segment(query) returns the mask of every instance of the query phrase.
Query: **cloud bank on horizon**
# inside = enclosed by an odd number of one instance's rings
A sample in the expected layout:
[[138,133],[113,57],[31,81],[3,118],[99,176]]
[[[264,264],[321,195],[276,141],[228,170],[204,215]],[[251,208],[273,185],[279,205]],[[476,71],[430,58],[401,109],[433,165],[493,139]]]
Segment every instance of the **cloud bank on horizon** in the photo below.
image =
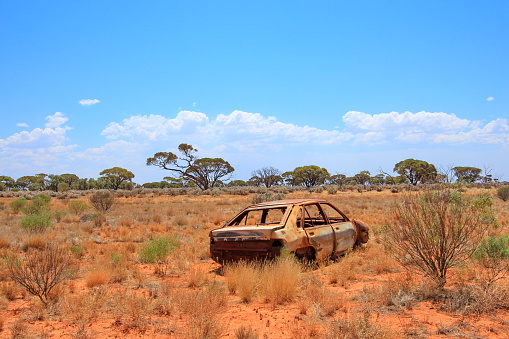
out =
[[279,157],[288,158],[289,170],[293,169],[290,150],[323,147],[340,153],[349,148],[361,145],[368,148],[380,146],[395,149],[421,148],[442,146],[467,148],[482,145],[505,149],[509,147],[509,124],[507,119],[499,118],[489,121],[468,120],[450,113],[438,112],[395,112],[371,114],[351,110],[337,119],[342,121],[343,128],[322,129],[306,125],[302,126],[291,123],[280,121],[276,117],[236,110],[228,114],[218,114],[215,118],[198,111],[181,111],[174,117],[159,115],[133,115],[121,121],[109,123],[101,132],[105,142],[101,147],[92,148],[85,144],[77,145],[67,136],[73,123],[64,113],[58,112],[46,117],[44,126],[19,132],[0,140],[0,154],[4,160],[7,175],[18,173],[29,175],[42,172],[51,174],[74,173],[81,177],[87,177],[77,172],[84,167],[95,168],[98,174],[102,169],[118,166],[142,168],[145,159],[159,151],[174,151],[179,143],[189,143],[199,149],[201,156],[222,157],[233,165],[241,161],[253,170],[270,164],[251,163],[246,154],[261,156],[275,154]]

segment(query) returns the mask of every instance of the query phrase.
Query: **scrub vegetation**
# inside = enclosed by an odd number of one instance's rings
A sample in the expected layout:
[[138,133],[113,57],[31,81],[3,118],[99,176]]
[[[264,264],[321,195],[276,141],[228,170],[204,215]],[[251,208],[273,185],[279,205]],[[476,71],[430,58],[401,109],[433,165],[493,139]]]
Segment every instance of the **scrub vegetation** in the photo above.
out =
[[[29,337],[102,338],[114,337],[139,338],[401,338],[467,337],[498,338],[509,332],[509,204],[500,198],[496,187],[471,185],[429,186],[408,184],[399,186],[397,191],[388,185],[379,190],[359,185],[350,189],[340,186],[285,187],[224,187],[205,190],[189,188],[120,190],[116,191],[4,192],[0,202],[0,337]],[[246,206],[267,196],[289,198],[323,198],[338,206],[348,215],[368,223],[373,232],[370,242],[333,261],[316,263],[302,263],[285,254],[276,260],[267,262],[239,262],[221,266],[209,258],[209,231],[221,226]],[[426,251],[428,257],[420,255],[417,249]],[[29,216],[41,219],[28,222]]]

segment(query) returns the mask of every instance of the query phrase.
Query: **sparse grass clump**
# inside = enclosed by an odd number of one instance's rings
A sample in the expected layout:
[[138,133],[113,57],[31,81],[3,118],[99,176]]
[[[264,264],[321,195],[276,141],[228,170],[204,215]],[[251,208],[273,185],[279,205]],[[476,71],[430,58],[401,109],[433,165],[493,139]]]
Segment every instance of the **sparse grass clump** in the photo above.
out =
[[301,281],[301,264],[291,257],[284,257],[274,261],[256,262],[246,262],[242,261],[230,264],[224,267],[224,274],[226,278],[229,290],[231,294],[236,294],[241,298],[243,302],[250,303],[258,294],[266,302],[270,302],[274,304],[280,304],[294,300],[297,295]]

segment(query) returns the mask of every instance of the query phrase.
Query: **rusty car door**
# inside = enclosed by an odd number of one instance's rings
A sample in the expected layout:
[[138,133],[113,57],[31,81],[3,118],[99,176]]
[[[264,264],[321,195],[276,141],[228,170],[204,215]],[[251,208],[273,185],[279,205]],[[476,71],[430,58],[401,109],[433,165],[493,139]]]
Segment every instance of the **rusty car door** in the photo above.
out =
[[315,249],[315,255],[317,260],[322,260],[328,258],[333,254],[335,243],[334,232],[331,226],[327,222],[326,218],[317,204],[302,205],[302,214],[303,226],[310,243]]
[[326,203],[321,203],[320,206],[333,230],[335,234],[335,241],[334,254],[339,254],[343,253],[349,249],[353,247],[354,243],[355,243],[356,233],[353,226],[342,213],[331,205]]

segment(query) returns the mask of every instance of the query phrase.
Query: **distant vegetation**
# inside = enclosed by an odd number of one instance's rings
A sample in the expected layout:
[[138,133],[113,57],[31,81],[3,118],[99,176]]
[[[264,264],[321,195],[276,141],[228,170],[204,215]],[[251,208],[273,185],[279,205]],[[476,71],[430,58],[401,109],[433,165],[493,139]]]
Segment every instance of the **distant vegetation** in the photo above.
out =
[[434,165],[422,160],[410,159],[403,160],[394,165],[393,175],[380,169],[378,174],[373,174],[366,170],[350,176],[337,172],[333,175],[328,169],[313,165],[301,166],[285,172],[273,167],[264,167],[252,171],[251,177],[247,180],[230,180],[234,169],[228,162],[220,158],[200,158],[196,156],[197,150],[187,144],[179,144],[180,157],[170,152],[159,152],[147,159],[146,164],[170,171],[174,176],[165,176],[162,181],[139,184],[132,181],[136,175],[128,170],[118,166],[101,171],[98,178],[80,178],[75,174],[67,173],[58,175],[41,173],[31,176],[23,176],[15,180],[8,176],[0,176],[0,191],[47,191],[60,192],[108,189],[109,190],[130,190],[142,188],[197,188],[204,191],[215,188],[232,187],[261,187],[270,188],[276,186],[309,188],[320,186],[334,186],[338,189],[360,185],[362,190],[366,190],[370,187],[386,187],[405,184],[410,185],[446,183],[467,184],[496,184],[501,180],[491,174],[492,170],[488,168],[481,169],[476,167],[460,166],[437,169]]

